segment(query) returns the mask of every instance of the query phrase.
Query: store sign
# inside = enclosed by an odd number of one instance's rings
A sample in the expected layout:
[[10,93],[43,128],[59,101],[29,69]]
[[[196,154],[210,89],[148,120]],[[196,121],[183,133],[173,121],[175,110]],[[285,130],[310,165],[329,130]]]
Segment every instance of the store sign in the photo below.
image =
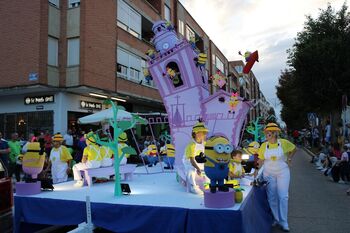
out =
[[89,109],[102,110],[102,104],[100,103],[85,101],[81,100],[83,101],[80,101],[80,107],[83,109]]
[[33,73],[29,73],[28,77],[29,81],[38,81],[38,75],[39,77],[38,73],[31,72]]
[[50,96],[45,96],[29,97],[25,97],[24,100],[25,105],[38,104],[50,103],[54,103],[54,95],[48,95]]

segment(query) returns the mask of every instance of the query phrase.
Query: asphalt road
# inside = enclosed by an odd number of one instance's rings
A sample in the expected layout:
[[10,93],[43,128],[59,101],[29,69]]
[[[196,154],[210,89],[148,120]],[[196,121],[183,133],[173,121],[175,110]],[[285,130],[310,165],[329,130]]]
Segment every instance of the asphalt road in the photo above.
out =
[[[289,225],[292,233],[350,233],[350,196],[346,196],[346,191],[349,185],[335,183],[316,169],[314,165],[310,163],[310,155],[300,148],[295,155],[291,171],[291,182],[289,196]],[[272,229],[272,233],[283,232],[277,227]]]

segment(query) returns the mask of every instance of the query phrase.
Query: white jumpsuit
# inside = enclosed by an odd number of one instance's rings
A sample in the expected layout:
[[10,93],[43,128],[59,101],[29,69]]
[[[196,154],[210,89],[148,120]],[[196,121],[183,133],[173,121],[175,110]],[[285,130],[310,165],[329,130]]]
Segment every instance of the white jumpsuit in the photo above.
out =
[[266,144],[266,148],[264,156],[265,157],[263,175],[268,182],[267,189],[267,193],[268,201],[274,217],[277,222],[284,227],[288,227],[287,214],[288,216],[288,194],[290,179],[290,172],[288,164],[286,162],[286,157],[284,154],[282,146],[280,141],[278,139],[278,147],[274,149],[270,149],[267,142]]
[[82,180],[82,177],[80,171],[81,170],[89,169],[94,168],[99,168],[101,165],[101,157],[99,148],[97,149],[96,147],[89,145],[89,149],[92,150],[95,155],[94,158],[96,159],[85,162],[86,163],[81,162],[73,166],[73,170],[74,180],[78,180],[76,181]]
[[[209,179],[203,174],[204,172],[204,163],[197,163],[198,167],[200,168],[202,172],[202,176],[198,176],[197,171],[196,173],[196,168],[191,164],[190,159],[186,158],[185,154],[183,157],[183,163],[185,168],[187,184],[190,192],[195,193],[199,193],[200,191],[199,190],[204,187],[202,187],[204,182],[209,182]],[[195,143],[195,148],[194,150],[195,156],[199,155],[201,151],[202,152],[204,153],[205,148],[204,144],[201,144]]]
[[61,159],[62,147],[58,147],[60,148],[58,150],[54,149],[52,149],[50,154],[51,168],[52,179],[54,184],[58,183],[65,182],[69,179],[68,178],[67,172],[68,166],[67,162],[63,162]]

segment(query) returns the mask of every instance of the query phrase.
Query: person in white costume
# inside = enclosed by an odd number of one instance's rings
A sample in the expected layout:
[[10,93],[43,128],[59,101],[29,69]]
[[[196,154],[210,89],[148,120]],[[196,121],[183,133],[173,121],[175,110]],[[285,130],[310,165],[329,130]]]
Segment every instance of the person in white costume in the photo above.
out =
[[193,127],[192,131],[192,135],[193,141],[188,144],[185,150],[185,154],[183,157],[183,161],[185,169],[186,175],[187,184],[189,187],[190,192],[198,194],[203,194],[199,184],[197,184],[197,180],[201,180],[210,181],[206,177],[204,173],[204,163],[197,163],[195,160],[195,156],[199,155],[200,153],[204,154],[206,137],[208,130],[202,122],[197,122]]
[[84,184],[80,171],[81,170],[93,168],[98,168],[102,165],[101,164],[102,157],[100,152],[100,148],[96,143],[94,138],[93,133],[89,133],[86,137],[86,141],[87,147],[84,149],[83,154],[82,162],[78,163],[73,166],[73,170],[74,180],[76,180],[76,184],[73,185],[77,187],[82,187]]
[[47,167],[47,169],[51,168],[51,172],[52,178],[54,184],[58,183],[65,182],[68,180],[68,173],[70,173],[70,164],[73,158],[72,157],[67,147],[63,146],[62,143],[64,140],[63,136],[60,134],[55,134],[52,139],[53,145],[53,147],[50,153],[49,160],[49,164]]
[[292,158],[296,151],[295,145],[287,140],[278,138],[278,133],[281,131],[277,124],[273,123],[268,123],[264,130],[267,141],[262,144],[258,152],[259,160],[259,166],[263,165],[263,177],[268,182],[267,189],[267,194],[268,200],[274,219],[273,226],[280,225],[283,231],[288,232],[290,231],[287,218],[288,212],[288,197],[290,178],[290,170],[289,168],[291,164]]
[[[101,162],[101,167],[107,167],[112,166],[114,162],[113,157],[113,151],[110,147],[101,145],[100,148],[100,154],[102,159]],[[108,142],[108,136],[102,136],[100,140],[104,142]]]

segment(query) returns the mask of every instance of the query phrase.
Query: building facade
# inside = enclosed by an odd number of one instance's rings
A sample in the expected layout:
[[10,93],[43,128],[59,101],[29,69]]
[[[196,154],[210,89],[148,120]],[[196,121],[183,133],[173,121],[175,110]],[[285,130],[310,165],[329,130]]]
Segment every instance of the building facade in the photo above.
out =
[[[252,82],[251,74],[244,85],[239,84],[240,69],[245,64],[241,61],[230,63],[224,55],[195,20],[178,0],[64,0],[20,1],[2,0],[0,4],[0,50],[2,55],[0,59],[0,129],[7,137],[15,131],[25,135],[34,131],[66,132],[68,128],[79,129],[77,122],[78,118],[103,109],[103,101],[107,98],[111,98],[128,110],[134,112],[165,112],[159,93],[153,81],[146,78],[146,51],[153,48],[151,41],[153,37],[152,26],[155,21],[165,19],[173,24],[179,37],[194,38],[196,47],[207,55],[206,70],[208,77],[219,70],[229,77],[225,90],[230,92],[237,91],[247,99],[259,97],[259,86],[256,80]],[[257,116],[260,112],[251,113],[250,118]]]

